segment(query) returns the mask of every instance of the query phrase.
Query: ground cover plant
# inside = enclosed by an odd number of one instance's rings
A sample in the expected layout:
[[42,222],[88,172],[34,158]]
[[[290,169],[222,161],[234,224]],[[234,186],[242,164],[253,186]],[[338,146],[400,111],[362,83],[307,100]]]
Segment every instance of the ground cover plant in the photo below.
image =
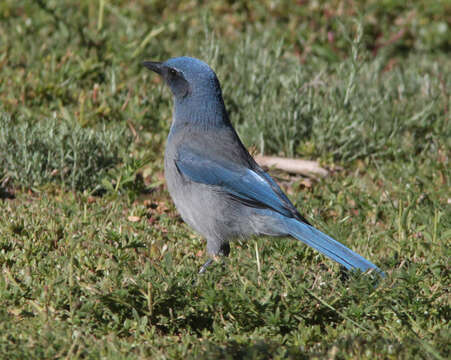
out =
[[[451,199],[449,191],[451,134],[449,118],[451,79],[450,40],[450,7],[446,1],[424,2],[373,1],[229,2],[101,1],[5,1],[0,2],[0,315],[0,354],[2,358],[88,358],[129,359],[217,358],[221,359],[324,358],[449,358]],[[335,264],[292,239],[257,239],[233,244],[230,258],[222,266],[216,265],[202,277],[196,274],[205,257],[203,241],[180,220],[164,186],[162,155],[171,119],[171,97],[158,78],[140,68],[141,60],[161,60],[180,55],[198,56],[217,71],[231,118],[246,146],[254,153],[315,159],[331,171],[328,177],[308,180],[291,174],[272,172],[298,208],[317,226],[381,267],[389,276],[377,285],[368,276],[356,275],[344,280]]]

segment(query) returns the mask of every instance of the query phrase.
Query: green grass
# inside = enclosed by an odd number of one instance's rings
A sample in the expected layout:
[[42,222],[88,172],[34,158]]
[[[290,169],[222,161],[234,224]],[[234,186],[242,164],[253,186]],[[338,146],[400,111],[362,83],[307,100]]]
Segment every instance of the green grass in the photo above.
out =
[[81,190],[92,187],[99,183],[107,170],[120,162],[119,150],[127,143],[127,136],[122,129],[109,130],[102,126],[95,129],[82,128],[76,124],[51,120],[34,124],[19,121],[14,123],[11,118],[4,115],[0,119],[0,153],[5,154],[0,160],[0,167],[7,170],[7,174],[16,183],[31,188],[55,181],[73,190]]
[[[234,359],[305,358],[428,358],[450,358],[450,241],[451,237],[450,184],[451,127],[449,121],[451,78],[449,4],[441,0],[427,6],[418,1],[408,5],[395,0],[350,2],[236,2],[210,1],[206,5],[194,0],[171,5],[158,1],[5,1],[0,4],[0,297],[0,357],[11,359],[36,358],[162,358]],[[245,144],[254,152],[317,159],[337,172],[306,187],[301,179],[275,173],[297,207],[317,226],[380,266],[389,276],[377,285],[366,275],[343,280],[337,265],[292,239],[258,238],[232,244],[231,256],[222,266],[217,264],[203,276],[196,275],[205,258],[205,242],[183,224],[166,191],[162,170],[164,145],[171,119],[171,97],[158,78],[138,65],[143,60],[160,60],[179,55],[199,56],[214,67],[223,86],[224,97],[232,119]]]

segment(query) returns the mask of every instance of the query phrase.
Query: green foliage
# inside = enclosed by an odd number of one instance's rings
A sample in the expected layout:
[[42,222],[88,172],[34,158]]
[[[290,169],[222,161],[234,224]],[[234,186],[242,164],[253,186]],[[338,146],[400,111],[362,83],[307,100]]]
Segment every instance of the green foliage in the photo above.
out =
[[3,155],[0,159],[0,166],[5,173],[3,177],[9,176],[15,184],[28,187],[33,187],[56,181],[74,190],[93,188],[98,185],[108,169],[118,164],[121,159],[119,155],[119,149],[123,147],[125,142],[123,131],[119,130],[113,131],[101,126],[97,129],[86,129],[79,126],[71,126],[66,121],[59,122],[55,120],[41,121],[35,124],[14,120],[5,115],[0,117],[0,151]]
[[[19,193],[16,199],[0,202],[0,262],[4,275],[0,283],[2,307],[0,327],[0,352],[25,357],[38,357],[145,358],[213,357],[226,358],[258,357],[271,358],[325,357],[332,353],[341,358],[407,357],[447,358],[449,354],[449,302],[447,296],[449,285],[448,267],[451,218],[443,198],[447,189],[440,189],[440,179],[432,175],[434,160],[419,167],[413,160],[402,170],[391,164],[383,165],[377,170],[358,170],[356,176],[341,175],[324,181],[299,199],[305,213],[318,219],[322,204],[330,204],[322,217],[330,221],[326,231],[387,270],[388,277],[376,286],[367,276],[355,276],[344,282],[340,280],[338,267],[314,251],[291,239],[259,239],[233,244],[231,256],[223,265],[216,263],[203,277],[196,274],[205,257],[197,255],[206,245],[182,224],[166,194],[152,193],[145,203],[111,195],[93,199],[87,195],[59,192],[34,196]],[[129,221],[129,216],[137,217],[138,221]],[[390,197],[379,196],[390,191]]]
[[[403,66],[389,72],[383,71],[387,59],[382,54],[374,59],[366,59],[367,53],[360,54],[360,44],[358,35],[353,42],[353,56],[335,65],[323,63],[308,64],[300,66],[297,59],[283,50],[281,43],[268,47],[269,40],[258,36],[251,41],[249,37],[232,51],[227,48],[226,54],[233,54],[233,58],[224,60],[218,67],[219,75],[224,74],[224,93],[226,104],[246,144],[253,145],[262,153],[278,153],[290,156],[300,155],[318,157],[331,157],[336,160],[347,161],[370,156],[382,159],[404,158],[423,151],[435,151],[442,146],[450,145],[451,131],[444,112],[450,99],[444,97],[441,80],[451,87],[450,67],[449,62],[443,63],[443,73],[437,69],[437,65],[424,58],[418,64],[418,57],[405,59]],[[431,139],[427,143],[420,139]]]
[[[175,359],[363,358],[450,358],[449,266],[451,217],[449,198],[451,131],[449,120],[451,78],[449,1],[407,2],[394,0],[270,1],[87,1],[4,0],[0,2],[0,321],[0,357],[9,359],[40,358]],[[215,264],[203,277],[196,274],[205,259],[204,242],[183,225],[164,187],[162,156],[171,117],[171,96],[158,78],[138,65],[143,60],[160,60],[182,55],[198,56],[216,69],[231,117],[246,145],[263,153],[319,159],[333,168],[336,161],[345,169],[304,189],[301,182],[291,181],[288,191],[295,204],[313,223],[381,267],[389,276],[376,286],[368,275],[341,279],[338,267],[316,252],[290,239],[256,239],[232,244],[232,254],[223,265]]]

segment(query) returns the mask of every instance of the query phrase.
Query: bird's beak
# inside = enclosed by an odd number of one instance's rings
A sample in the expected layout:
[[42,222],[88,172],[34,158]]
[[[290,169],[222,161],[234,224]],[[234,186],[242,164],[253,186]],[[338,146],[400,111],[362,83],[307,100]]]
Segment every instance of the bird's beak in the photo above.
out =
[[141,64],[150,70],[151,70],[155,72],[160,75],[162,74],[162,63],[160,62],[145,61],[141,63]]

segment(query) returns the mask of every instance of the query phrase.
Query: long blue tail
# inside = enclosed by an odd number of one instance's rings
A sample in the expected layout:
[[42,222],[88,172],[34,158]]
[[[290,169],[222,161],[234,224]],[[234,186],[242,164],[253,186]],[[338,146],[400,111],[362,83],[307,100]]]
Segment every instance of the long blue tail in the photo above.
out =
[[311,226],[292,218],[284,220],[287,226],[288,233],[292,236],[317,250],[323,254],[339,263],[350,270],[355,269],[359,269],[363,272],[373,269],[379,273],[383,277],[385,277],[385,273],[375,265],[358,254],[354,252],[342,244],[325,234]]

